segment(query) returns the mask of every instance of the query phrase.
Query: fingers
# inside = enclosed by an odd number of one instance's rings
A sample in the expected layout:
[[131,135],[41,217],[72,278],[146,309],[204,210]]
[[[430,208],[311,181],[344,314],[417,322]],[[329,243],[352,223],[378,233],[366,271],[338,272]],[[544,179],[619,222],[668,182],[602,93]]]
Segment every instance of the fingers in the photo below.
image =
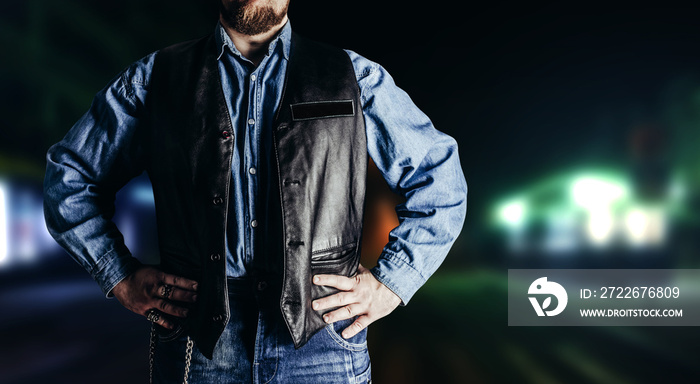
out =
[[166,284],[164,284],[157,287],[154,297],[156,297],[172,301],[177,301],[181,302],[192,303],[196,302],[197,298],[197,293],[193,291],[186,290]]
[[164,284],[170,285],[185,290],[192,291],[196,291],[198,286],[197,282],[186,278],[161,272],[159,275],[159,280]]
[[350,338],[354,336],[365,328],[371,323],[373,322],[368,315],[364,315],[359,317],[349,326],[342,331],[341,336],[346,339]]
[[170,321],[164,318],[162,318],[156,323],[167,329],[175,329],[175,325]]
[[352,290],[356,286],[358,281],[356,277],[348,277],[337,275],[330,275],[320,274],[314,276],[313,283],[317,285],[330,286],[345,291]]
[[198,286],[197,282],[180,276],[170,274],[160,271],[158,274],[157,279],[158,283],[153,286],[152,296],[155,298],[188,303],[194,303],[197,299],[197,295],[196,293]]
[[367,301],[370,300],[370,296],[366,295],[358,284],[360,282],[355,277],[351,278],[335,275],[316,275],[313,282],[318,285],[331,286],[338,288],[341,292],[322,298],[312,301],[312,308],[315,310],[322,310],[337,307],[341,307],[323,315],[323,321],[329,324],[338,321],[352,318],[358,316],[356,320],[342,332],[342,337],[349,338],[357,334],[374,321],[368,313],[370,305]]
[[124,307],[135,313],[145,316],[148,320],[165,328],[171,329],[175,327],[174,317],[188,317],[190,304],[197,301],[197,282],[186,278],[165,273],[153,267],[143,266],[117,284],[112,291],[114,295]]
[[[156,275],[158,283],[153,286],[147,306],[149,310],[147,314],[154,310],[162,315],[166,315],[183,318],[189,314],[189,309],[178,304],[179,302],[186,303],[194,303],[197,299],[197,282],[186,278],[159,271]],[[172,328],[173,324],[168,320],[167,316],[161,316],[155,323],[168,328]]]
[[180,306],[173,303],[173,302],[162,299],[156,299],[154,303],[154,307],[163,313],[177,317],[185,317],[189,314],[189,309]]
[[160,312],[154,309],[150,309],[152,310],[147,311],[145,315],[148,320],[163,327],[167,329],[174,329],[175,325],[169,320]]
[[175,288],[170,296],[170,300],[183,302],[187,302],[192,303],[197,301],[197,295],[195,292],[184,290],[177,288]]
[[175,329],[175,324],[167,317],[171,316],[183,318],[189,314],[189,309],[177,305],[167,300],[157,298],[151,301],[152,307],[142,313],[148,320],[167,329]]
[[313,284],[334,287],[342,291],[332,295],[312,301],[312,309],[320,311],[326,309],[340,307],[325,314],[323,318],[326,323],[332,323],[336,321],[357,317],[353,323],[341,333],[344,338],[352,337],[365,328],[371,323],[389,314],[400,304],[401,300],[396,294],[376,279],[368,269],[360,266],[356,275],[350,278],[336,275],[314,275]]
[[330,312],[323,315],[323,320],[329,324],[334,322],[351,318],[363,312],[363,307],[359,304],[351,304]]
[[357,302],[357,295],[353,292],[344,291],[313,301],[312,306],[314,310],[322,310],[326,309],[340,306]]
[[181,307],[163,299],[158,299],[154,301],[154,307],[144,311],[143,315],[150,321],[163,327],[169,329],[174,329],[175,325],[172,321],[168,319],[169,316],[180,317],[186,317],[190,311],[186,308]]

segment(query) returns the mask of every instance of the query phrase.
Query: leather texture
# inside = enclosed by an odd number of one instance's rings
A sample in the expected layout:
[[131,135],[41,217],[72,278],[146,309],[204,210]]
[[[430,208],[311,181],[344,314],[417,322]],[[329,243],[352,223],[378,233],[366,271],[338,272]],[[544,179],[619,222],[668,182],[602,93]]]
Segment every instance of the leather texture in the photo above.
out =
[[[311,308],[312,300],[335,293],[333,288],[314,286],[311,281],[313,274],[327,273],[351,276],[356,273],[359,264],[368,156],[360,96],[353,68],[348,55],[342,50],[311,41],[294,34],[284,88],[273,126],[274,155],[267,165],[277,169],[278,179],[269,181],[279,192],[279,200],[272,202],[278,220],[265,229],[272,246],[266,246],[264,252],[282,252],[276,258],[284,265],[280,308],[295,345],[299,349],[314,334],[325,327],[321,314]],[[225,239],[231,179],[231,160],[234,147],[233,131],[220,82],[213,35],[197,40],[179,44],[160,50],[155,60],[147,106],[152,115],[148,125],[139,131],[148,147],[147,171],[153,185],[155,200],[162,268],[166,271],[199,281],[199,300],[179,329],[189,334],[206,357],[211,359],[216,343],[229,319],[225,266]]]

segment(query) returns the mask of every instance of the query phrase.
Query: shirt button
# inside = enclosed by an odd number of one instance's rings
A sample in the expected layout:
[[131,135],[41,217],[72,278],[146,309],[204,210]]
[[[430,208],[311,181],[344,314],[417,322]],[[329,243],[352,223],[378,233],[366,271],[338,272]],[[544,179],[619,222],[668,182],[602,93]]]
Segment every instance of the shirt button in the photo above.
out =
[[221,132],[222,137],[225,139],[229,139],[231,137],[231,133],[229,131],[225,130]]
[[250,224],[253,228],[257,227],[258,223],[257,220],[252,220]]
[[255,124],[255,120],[253,119],[249,119],[248,122],[249,125],[251,125]]
[[215,205],[219,205],[223,203],[224,201],[224,199],[220,197],[215,197],[213,200],[213,204]]
[[221,259],[221,255],[219,254],[212,254],[210,257],[212,261],[219,261]]
[[252,167],[250,168],[249,169],[249,173],[253,175],[257,174],[256,173],[256,168]]
[[254,74],[252,75],[251,76],[251,81],[255,81],[256,79],[256,75]]

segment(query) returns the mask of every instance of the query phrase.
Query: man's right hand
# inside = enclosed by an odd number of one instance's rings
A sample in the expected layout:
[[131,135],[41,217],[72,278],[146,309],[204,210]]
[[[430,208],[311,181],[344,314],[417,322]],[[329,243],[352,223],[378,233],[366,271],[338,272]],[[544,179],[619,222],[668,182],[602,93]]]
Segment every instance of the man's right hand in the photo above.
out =
[[187,304],[197,302],[197,282],[179,276],[168,274],[155,268],[147,266],[142,266],[115,286],[112,291],[114,295],[122,305],[133,312],[147,317],[152,309],[159,312],[160,316],[156,323],[167,329],[173,329],[176,325],[171,321],[167,317],[162,314],[178,317],[186,317],[189,311]]

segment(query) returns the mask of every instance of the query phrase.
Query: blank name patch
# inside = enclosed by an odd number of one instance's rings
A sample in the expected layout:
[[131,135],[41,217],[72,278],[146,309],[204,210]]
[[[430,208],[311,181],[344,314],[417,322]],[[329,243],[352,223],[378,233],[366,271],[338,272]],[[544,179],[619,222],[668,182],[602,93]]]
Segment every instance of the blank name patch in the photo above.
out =
[[337,101],[331,101],[311,102],[292,104],[291,107],[292,118],[294,121],[312,119],[326,118],[335,117],[354,116],[354,106],[352,100],[339,100]]

